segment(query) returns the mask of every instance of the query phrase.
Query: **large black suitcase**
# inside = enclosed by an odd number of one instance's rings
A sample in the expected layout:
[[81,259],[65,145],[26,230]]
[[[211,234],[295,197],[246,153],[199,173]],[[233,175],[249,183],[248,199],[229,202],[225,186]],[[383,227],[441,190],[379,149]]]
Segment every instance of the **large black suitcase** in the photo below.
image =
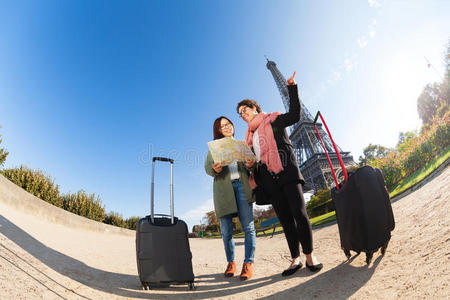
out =
[[[141,282],[144,289],[149,289],[150,284],[167,283],[187,283],[190,289],[194,289],[194,277],[192,265],[192,255],[190,249],[188,237],[188,229],[186,223],[178,218],[174,217],[173,190],[173,160],[168,158],[153,157],[152,168],[151,207],[151,214],[139,220],[137,224],[136,233],[136,252],[138,273]],[[154,172],[156,160],[170,162],[171,171],[170,198],[170,202],[171,212],[170,216],[158,214],[154,214]]]
[[[331,191],[340,236],[341,246],[347,258],[351,258],[350,250],[360,253],[362,251],[366,253],[366,261],[369,265],[374,252],[381,248],[381,253],[384,255],[391,237],[391,232],[395,226],[394,217],[389,197],[381,171],[368,166],[362,167],[347,175],[343,162],[338,149],[335,144],[327,127],[322,115],[318,112],[314,121],[315,124],[319,115],[324,124],[337,155],[339,161],[344,175],[345,180],[338,184],[326,147],[323,147],[328,159],[336,185]],[[321,138],[316,126],[316,130],[321,140]]]

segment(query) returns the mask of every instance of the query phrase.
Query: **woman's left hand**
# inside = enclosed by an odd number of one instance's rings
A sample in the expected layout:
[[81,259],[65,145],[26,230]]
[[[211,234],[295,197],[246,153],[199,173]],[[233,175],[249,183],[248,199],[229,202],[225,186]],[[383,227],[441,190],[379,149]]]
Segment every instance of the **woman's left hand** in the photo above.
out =
[[295,85],[296,83],[294,79],[296,74],[296,72],[295,70],[293,74],[287,81],[287,85]]

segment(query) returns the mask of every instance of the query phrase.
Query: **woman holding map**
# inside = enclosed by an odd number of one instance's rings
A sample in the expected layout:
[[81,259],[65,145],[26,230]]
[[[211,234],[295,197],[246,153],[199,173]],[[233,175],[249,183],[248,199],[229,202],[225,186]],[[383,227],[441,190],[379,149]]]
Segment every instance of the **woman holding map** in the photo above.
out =
[[246,98],[237,104],[237,112],[248,125],[246,136],[246,141],[249,147],[252,148],[257,158],[257,163],[249,159],[245,165],[253,170],[249,182],[252,189],[260,188],[273,207],[282,225],[292,258],[290,266],[282,272],[282,276],[288,276],[293,274],[303,266],[300,260],[299,243],[302,247],[302,251],[306,257],[306,265],[310,271],[318,271],[324,266],[312,255],[313,247],[311,226],[306,211],[302,188],[304,180],[297,164],[293,149],[285,128],[294,124],[300,120],[301,107],[296,84],[294,80],[295,73],[287,81],[290,102],[288,112],[284,114],[277,112],[267,114],[263,112],[257,102]]
[[[252,266],[254,258],[256,240],[256,236],[253,217],[253,202],[252,191],[249,185],[249,169],[241,162],[233,162],[229,164],[224,162],[214,161],[210,150],[205,163],[205,169],[206,173],[214,178],[213,193],[215,212],[220,223],[220,227],[226,255],[228,263],[224,275],[227,277],[232,277],[236,270],[235,255],[235,244],[232,236],[233,232],[233,227],[232,218],[238,216],[243,230],[245,234],[245,258],[240,276],[241,280],[249,279],[252,275]],[[214,140],[229,138],[233,139],[234,133],[234,127],[232,122],[227,118],[222,116],[215,120],[213,127]]]

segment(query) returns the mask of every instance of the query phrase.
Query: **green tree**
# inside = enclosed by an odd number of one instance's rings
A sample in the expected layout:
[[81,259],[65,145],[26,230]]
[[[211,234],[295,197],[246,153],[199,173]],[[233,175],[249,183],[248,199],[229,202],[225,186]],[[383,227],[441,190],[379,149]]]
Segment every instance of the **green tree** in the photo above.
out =
[[[1,167],[4,163],[9,153],[9,152],[5,150],[7,149],[1,148],[0,149],[0,165]],[[1,136],[2,136],[0,133],[0,145],[2,142]],[[0,127],[1,129],[1,125]]]
[[215,211],[209,211],[211,212],[207,212],[205,218],[208,225],[214,225],[218,224],[218,220],[216,216]]
[[362,166],[366,165],[371,161],[377,159],[386,157],[388,152],[389,152],[389,149],[381,145],[375,144],[369,144],[368,146],[363,149],[363,155],[359,157],[359,165]]
[[[93,220],[101,222],[104,221],[105,217],[106,217],[104,204],[102,205],[100,197],[93,194],[89,194],[82,190],[81,190],[74,194],[68,193],[63,195],[62,198],[63,199],[62,208],[68,211]],[[112,224],[111,222],[107,224]]]
[[396,148],[399,152],[412,151],[414,148],[415,144],[414,142],[418,135],[417,133],[412,131],[407,131],[409,132],[400,132],[399,135],[398,142],[396,146]]
[[447,52],[444,59],[446,67],[446,78],[449,79],[450,79],[450,41],[449,39],[447,46]]
[[194,225],[192,228],[192,232],[196,232],[197,233],[201,231],[200,225]]
[[62,207],[63,201],[59,191],[59,186],[54,183],[53,179],[48,176],[40,170],[33,170],[23,166],[19,167],[21,168],[8,169],[2,170],[1,173],[4,176],[9,180],[33,195],[49,203],[58,207]]
[[134,216],[125,220],[126,229],[127,228],[131,230],[136,230],[137,224],[140,218],[141,217]]
[[323,190],[318,190],[313,198],[307,203],[306,207],[308,215],[311,218],[328,212],[333,210],[333,206],[331,202],[331,190],[329,189],[325,189]]
[[438,113],[441,118],[449,109],[450,103],[450,40],[449,40],[446,53],[444,57],[444,61],[446,68],[445,74],[443,81],[439,83],[428,84],[423,90],[417,101],[417,108],[420,119],[423,121],[423,124],[429,124],[432,120]]
[[274,216],[275,218],[276,214],[272,206],[267,207],[269,208],[255,208],[253,212],[255,220],[256,219],[260,219],[260,220],[273,218]]
[[104,223],[120,227],[122,227],[127,228],[126,223],[125,223],[121,214],[112,211],[104,218],[103,223]]
[[434,83],[432,84],[427,84],[419,97],[417,101],[417,107],[419,118],[424,122],[422,123],[427,124],[431,122],[433,117],[435,116],[438,109],[445,101],[442,94],[441,88],[441,84]]
[[443,118],[448,111],[450,111],[450,105],[447,103],[442,103],[440,107],[438,108],[436,113],[439,118]]
[[204,218],[205,220],[206,218],[206,225],[207,223],[206,230],[208,231],[212,231],[214,232],[219,231],[219,222],[217,218],[214,209],[213,211],[207,212]]
[[444,62],[446,67],[446,72],[445,76],[444,81],[442,84],[442,92],[446,101],[447,104],[450,105],[449,101],[450,97],[450,39],[448,42],[447,48],[447,52],[444,58]]
[[234,217],[236,218],[232,218],[233,228],[234,233],[238,233],[242,232],[242,226],[239,219],[237,218],[239,217]]
[[313,198],[308,202],[306,206],[307,208],[308,209],[319,206],[327,202],[331,199],[331,191],[330,189],[327,189],[323,190],[318,190]]

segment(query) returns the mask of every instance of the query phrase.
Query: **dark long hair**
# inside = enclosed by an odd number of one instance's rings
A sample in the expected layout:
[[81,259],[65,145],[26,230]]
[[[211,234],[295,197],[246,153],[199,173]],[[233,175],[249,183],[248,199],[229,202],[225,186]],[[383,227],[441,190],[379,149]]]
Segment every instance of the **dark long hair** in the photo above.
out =
[[[234,129],[234,125],[231,120],[224,116],[220,116],[214,121],[213,128],[213,132],[214,140],[223,138],[224,136],[221,131],[220,124],[221,119],[226,119],[233,127]],[[234,136],[234,133],[233,134]]]

